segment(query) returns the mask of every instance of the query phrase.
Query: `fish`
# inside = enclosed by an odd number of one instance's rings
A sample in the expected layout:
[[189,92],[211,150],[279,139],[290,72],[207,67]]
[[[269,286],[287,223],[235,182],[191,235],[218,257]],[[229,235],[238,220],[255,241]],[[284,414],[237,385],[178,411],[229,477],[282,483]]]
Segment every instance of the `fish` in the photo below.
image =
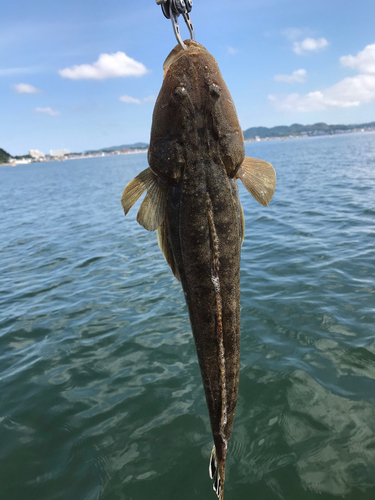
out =
[[240,365],[240,257],[245,228],[244,213],[240,202],[237,180],[241,180],[248,192],[263,206],[268,206],[274,193],[277,175],[271,164],[259,159],[245,157],[244,140],[233,100],[222,76],[215,58],[198,42],[185,40],[186,50],[177,45],[169,54],[163,66],[164,74],[162,86],[154,107],[148,156],[149,167],[137,175],[124,189],[121,200],[125,215],[145,191],[148,191],[137,213],[137,221],[148,231],[156,231],[160,248],[175,277],[181,282],[187,306],[205,393],[214,444],[209,462],[209,472],[215,492],[220,500],[224,499],[225,465],[228,446],[233,426],[238,394]]

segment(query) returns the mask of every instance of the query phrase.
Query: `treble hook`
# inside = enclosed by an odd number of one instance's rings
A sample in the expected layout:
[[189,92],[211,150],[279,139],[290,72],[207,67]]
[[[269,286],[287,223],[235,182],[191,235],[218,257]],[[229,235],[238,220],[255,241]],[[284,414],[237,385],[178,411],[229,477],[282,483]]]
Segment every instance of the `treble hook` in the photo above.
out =
[[191,40],[195,40],[195,36],[193,26],[189,14],[192,8],[193,4],[193,0],[156,0],[157,5],[161,5],[163,13],[167,19],[171,19],[174,32],[177,40],[180,45],[183,49],[186,49],[186,46],[182,40],[179,27],[178,21],[178,17],[181,13],[184,18],[186,24],[189,30]]

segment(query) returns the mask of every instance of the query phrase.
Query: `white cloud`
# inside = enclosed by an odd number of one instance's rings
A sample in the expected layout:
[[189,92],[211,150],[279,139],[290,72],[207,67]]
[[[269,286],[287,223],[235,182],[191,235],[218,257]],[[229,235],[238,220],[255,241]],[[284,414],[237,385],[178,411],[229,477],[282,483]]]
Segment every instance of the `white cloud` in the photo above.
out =
[[122,102],[132,104],[141,104],[142,101],[140,99],[131,97],[132,96],[124,95],[122,96],[120,96],[119,99]]
[[134,98],[130,96],[126,95],[124,95],[119,97],[119,100],[122,102],[130,104],[142,104],[143,102],[147,103],[150,102],[154,102],[156,98],[154,95],[150,95],[145,97],[142,99]]
[[283,98],[279,98],[274,95],[269,95],[268,98],[279,111],[294,112],[304,112],[319,111],[331,108],[344,108],[356,106],[375,101],[375,75],[362,75],[350,78],[346,78],[334,85],[324,90],[311,92],[306,94],[293,93]]
[[328,41],[324,38],[315,39],[313,38],[307,38],[300,42],[294,42],[293,46],[293,50],[296,54],[301,55],[305,54],[309,52],[316,52],[322,50],[328,46]]
[[56,116],[60,115],[60,112],[52,109],[49,107],[44,108],[36,107],[38,108],[34,108],[34,112],[42,114],[46,114],[50,116]]
[[143,101],[148,103],[151,102],[155,102],[156,98],[156,96],[154,95],[150,95],[145,97],[144,96]]
[[334,85],[325,89],[303,94],[294,93],[281,98],[272,94],[267,97],[279,111],[292,112],[304,112],[319,111],[331,108],[343,108],[354,107],[371,102],[375,102],[375,44],[367,46],[355,56],[344,56],[340,58],[341,64],[352,68],[356,68],[361,72],[357,76],[345,78]]
[[99,59],[92,64],[75,65],[69,68],[59,70],[59,74],[64,78],[75,79],[88,79],[101,80],[111,78],[134,76],[142,76],[149,70],[141,63],[129,57],[123,52],[118,52],[113,54],[100,54]]
[[238,51],[237,49],[231,46],[228,46],[227,50],[228,54],[233,55],[235,55]]
[[39,93],[42,91],[29,84],[24,83],[20,83],[15,85],[15,92],[18,94],[34,94]]
[[375,44],[367,45],[364,50],[361,51],[355,56],[350,55],[346,56],[342,56],[340,59],[340,63],[344,66],[359,70],[360,73],[371,74],[375,74]]
[[300,70],[295,70],[291,75],[281,74],[276,75],[274,76],[274,80],[278,82],[295,83],[304,83],[306,80],[307,71],[304,69],[298,69]]
[[[289,28],[281,32],[285,36],[289,39],[293,41],[299,38],[301,38],[304,34],[304,30],[297,28]],[[306,32],[305,35],[307,34]]]

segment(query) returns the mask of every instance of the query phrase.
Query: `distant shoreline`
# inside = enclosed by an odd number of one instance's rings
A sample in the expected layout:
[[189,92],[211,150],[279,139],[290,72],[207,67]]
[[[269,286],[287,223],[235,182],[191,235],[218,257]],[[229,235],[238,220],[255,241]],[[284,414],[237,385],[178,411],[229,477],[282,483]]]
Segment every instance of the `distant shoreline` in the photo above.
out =
[[244,143],[262,142],[278,140],[282,140],[282,141],[294,139],[313,139],[325,137],[330,137],[346,135],[352,134],[356,134],[375,133],[375,129],[370,129],[368,130],[352,130],[333,133],[325,133],[314,135],[292,135],[281,137],[283,136],[277,137],[265,137],[257,139],[254,138],[244,139]]
[[124,151],[117,151],[109,152],[104,154],[100,153],[94,154],[69,154],[62,157],[46,157],[42,159],[32,159],[29,161],[20,163],[12,162],[0,164],[0,167],[5,166],[16,166],[33,164],[38,163],[45,163],[58,161],[62,162],[72,160],[94,158],[103,158],[109,156],[118,156],[132,154],[136,154],[147,153],[149,149],[144,149],[136,150],[135,150],[123,152]]
[[[27,163],[19,163],[13,164],[12,162],[0,164],[0,167],[26,165],[37,163],[44,163],[56,161],[64,162],[64,161],[81,159],[96,158],[104,158],[108,156],[119,156],[133,154],[138,154],[147,153],[149,149],[136,149],[128,151],[115,150],[105,153],[78,154],[68,155],[62,158],[48,158],[41,160],[32,160]],[[330,134],[331,133],[322,133],[315,135],[290,135],[282,137],[264,137],[244,139],[244,143],[252,143],[274,141],[284,141],[294,139],[309,139],[327,137],[339,136],[353,134],[358,134],[375,133],[375,129],[369,129],[367,130],[351,130],[338,132]]]
[[98,154],[93,154],[71,155],[67,155],[67,157],[62,160],[57,159],[51,160],[49,161],[63,161],[88,158],[100,157],[102,158],[110,156],[119,156],[123,155],[136,154],[147,153],[149,149],[139,149],[141,150],[126,151],[124,152],[120,151],[116,151],[110,152],[103,154],[102,153]]

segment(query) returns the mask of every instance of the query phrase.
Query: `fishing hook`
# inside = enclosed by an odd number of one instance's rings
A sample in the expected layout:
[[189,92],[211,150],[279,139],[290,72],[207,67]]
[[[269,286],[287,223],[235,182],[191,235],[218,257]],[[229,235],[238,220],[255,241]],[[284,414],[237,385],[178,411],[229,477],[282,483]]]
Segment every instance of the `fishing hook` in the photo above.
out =
[[186,46],[182,40],[179,27],[178,20],[179,16],[181,13],[189,30],[191,40],[195,40],[195,36],[193,26],[190,17],[189,12],[191,11],[193,4],[193,0],[156,0],[156,3],[162,7],[163,14],[167,19],[171,19],[174,32],[177,40],[180,45],[183,49],[186,49]]

